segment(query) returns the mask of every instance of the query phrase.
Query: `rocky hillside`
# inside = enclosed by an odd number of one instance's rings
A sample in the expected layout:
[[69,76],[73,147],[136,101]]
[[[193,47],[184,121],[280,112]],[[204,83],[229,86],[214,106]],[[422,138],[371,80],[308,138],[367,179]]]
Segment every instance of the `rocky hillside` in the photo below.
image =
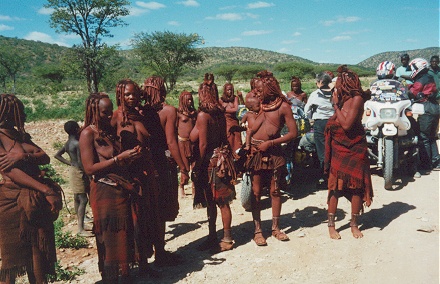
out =
[[[314,64],[319,64],[310,60],[292,55],[259,49],[242,47],[205,47],[200,49],[205,53],[205,61],[195,69],[199,70],[210,69],[222,64],[239,64],[243,65],[250,64],[261,64],[267,66],[273,66],[279,63],[288,62],[298,62]],[[52,63],[59,63],[62,55],[68,48],[59,46],[55,44],[50,44],[37,41],[32,41],[21,39],[4,37],[0,35],[0,46],[19,49],[25,53],[31,55],[32,59],[28,62],[24,73],[30,72],[31,69],[37,66]],[[375,68],[381,61],[388,60],[393,61],[397,66],[400,62],[399,55],[405,52],[409,54],[411,58],[422,57],[428,59],[433,55],[440,53],[440,47],[430,47],[428,48],[404,51],[390,51],[377,54],[357,64],[362,67],[371,68]],[[130,65],[136,60],[132,50],[125,50],[121,52],[128,61],[124,63]]]
[[257,64],[272,65],[284,62],[293,62],[314,63],[314,62],[300,57],[276,52],[252,48],[240,47],[207,47],[202,49],[205,54],[205,61],[201,66],[197,67],[202,69],[213,66],[226,63],[241,64]]
[[410,57],[412,59],[420,57],[425,59],[429,61],[431,56],[440,54],[440,47],[428,47],[430,48],[412,50],[402,51],[390,51],[377,54],[372,56],[357,64],[358,65],[363,67],[372,68],[376,68],[380,62],[387,60],[393,62],[396,66],[400,66],[400,54],[407,53]]

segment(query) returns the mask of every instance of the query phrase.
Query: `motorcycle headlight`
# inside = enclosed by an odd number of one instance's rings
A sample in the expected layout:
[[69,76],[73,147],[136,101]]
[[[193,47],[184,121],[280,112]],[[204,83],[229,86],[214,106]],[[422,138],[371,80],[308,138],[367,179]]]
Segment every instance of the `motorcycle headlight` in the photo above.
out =
[[385,119],[393,119],[397,117],[397,114],[396,109],[390,108],[385,108],[380,110],[380,118]]

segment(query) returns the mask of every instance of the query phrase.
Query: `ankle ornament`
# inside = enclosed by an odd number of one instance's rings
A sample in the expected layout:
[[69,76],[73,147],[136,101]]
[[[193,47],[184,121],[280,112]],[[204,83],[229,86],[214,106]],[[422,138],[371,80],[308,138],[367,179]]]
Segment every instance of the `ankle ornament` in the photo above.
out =
[[331,213],[328,213],[328,227],[335,227],[335,214]]
[[358,222],[357,222],[360,215],[361,214],[351,214],[350,227],[358,227]]

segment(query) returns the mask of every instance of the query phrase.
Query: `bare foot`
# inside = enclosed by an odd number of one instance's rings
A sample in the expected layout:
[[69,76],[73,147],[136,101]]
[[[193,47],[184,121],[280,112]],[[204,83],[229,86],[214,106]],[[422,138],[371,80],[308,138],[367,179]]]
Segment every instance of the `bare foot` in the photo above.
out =
[[351,231],[353,235],[354,238],[362,238],[363,236],[362,232],[361,232],[357,226],[351,226]]
[[341,237],[337,231],[336,231],[335,227],[328,227],[329,231],[330,238],[333,239],[341,239]]

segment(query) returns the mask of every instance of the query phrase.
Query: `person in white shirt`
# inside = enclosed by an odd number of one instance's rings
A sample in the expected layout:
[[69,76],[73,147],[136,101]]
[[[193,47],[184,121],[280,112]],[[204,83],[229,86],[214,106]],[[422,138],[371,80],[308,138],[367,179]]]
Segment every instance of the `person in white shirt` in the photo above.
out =
[[399,81],[401,81],[405,80],[407,84],[412,84],[414,83],[411,77],[411,73],[412,73],[411,69],[409,65],[410,59],[409,55],[406,53],[400,56],[402,66],[398,67],[396,70],[396,77],[397,77]]
[[322,171],[321,176],[318,182],[319,185],[325,185],[326,183],[323,174],[323,168],[325,148],[325,139],[324,132],[328,119],[335,113],[331,103],[332,89],[329,85],[333,82],[331,76],[326,72],[322,72],[316,75],[316,84],[318,89],[311,93],[304,110],[308,117],[313,120],[314,139],[319,162]]

